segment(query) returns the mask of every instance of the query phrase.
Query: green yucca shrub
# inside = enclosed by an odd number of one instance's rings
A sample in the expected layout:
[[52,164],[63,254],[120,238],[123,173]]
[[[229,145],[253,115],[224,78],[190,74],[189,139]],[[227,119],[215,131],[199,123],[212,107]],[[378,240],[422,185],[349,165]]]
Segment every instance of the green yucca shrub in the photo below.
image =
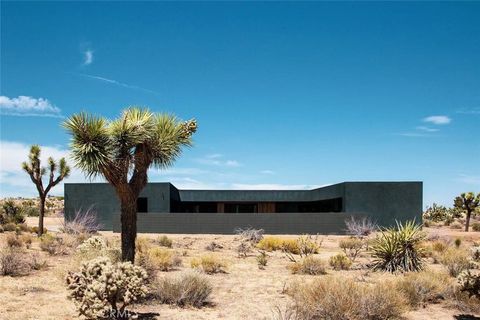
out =
[[396,227],[388,228],[381,231],[374,240],[371,249],[371,254],[374,259],[372,266],[374,270],[379,270],[391,272],[401,272],[418,271],[423,269],[424,263],[422,258],[423,250],[420,245],[427,235],[421,230],[421,226],[412,221],[408,221],[404,224],[397,222]]

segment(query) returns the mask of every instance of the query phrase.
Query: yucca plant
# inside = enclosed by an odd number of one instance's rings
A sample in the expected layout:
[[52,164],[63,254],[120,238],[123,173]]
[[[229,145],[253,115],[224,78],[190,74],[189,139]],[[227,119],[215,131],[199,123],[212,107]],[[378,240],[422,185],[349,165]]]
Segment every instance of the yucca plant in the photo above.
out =
[[389,228],[381,230],[380,234],[374,239],[371,249],[371,254],[374,259],[373,264],[373,269],[391,272],[400,272],[419,271],[423,269],[422,248],[418,245],[425,239],[426,235],[421,229],[421,226],[413,221],[408,221],[403,224],[400,222],[396,222],[396,227]]

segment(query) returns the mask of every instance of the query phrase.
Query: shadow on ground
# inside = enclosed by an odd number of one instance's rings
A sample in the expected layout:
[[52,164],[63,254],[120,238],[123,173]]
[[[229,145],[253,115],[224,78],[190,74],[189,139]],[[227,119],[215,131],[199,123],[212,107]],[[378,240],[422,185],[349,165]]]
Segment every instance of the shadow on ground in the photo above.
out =
[[455,314],[454,319],[459,320],[480,320],[480,317],[478,317],[471,315],[463,314],[459,314],[461,315],[456,315]]

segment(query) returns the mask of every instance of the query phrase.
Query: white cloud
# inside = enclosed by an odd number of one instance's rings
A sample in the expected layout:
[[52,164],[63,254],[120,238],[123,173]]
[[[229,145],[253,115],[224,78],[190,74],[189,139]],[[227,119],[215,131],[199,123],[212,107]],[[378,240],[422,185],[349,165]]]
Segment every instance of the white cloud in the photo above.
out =
[[436,128],[433,128],[425,126],[417,126],[416,129],[421,131],[428,132],[436,132],[440,130]]
[[433,115],[435,116],[430,116],[423,119],[424,122],[433,123],[431,124],[440,125],[448,124],[452,121],[451,120],[448,116],[440,115]]
[[231,185],[231,189],[250,190],[309,190],[321,187],[321,185],[306,185],[302,184],[298,185],[280,184],[244,184],[234,183]]
[[223,157],[225,157],[221,154],[209,154],[211,155],[207,155],[203,158],[197,159],[196,161],[203,164],[208,165],[218,166],[229,167],[239,167],[243,165],[239,162],[235,160],[224,160]]
[[101,81],[104,82],[115,85],[130,89],[138,90],[154,94],[158,94],[158,92],[148,89],[147,89],[134,85],[127,84],[119,81],[99,76],[87,74],[79,73],[77,75],[88,78]]
[[93,61],[93,51],[90,49],[89,49],[84,52],[84,60],[83,65],[90,65]]
[[456,179],[460,182],[467,184],[476,185],[479,187],[480,187],[480,176],[476,176],[464,174],[460,174],[458,179]]
[[60,113],[61,111],[58,107],[54,106],[49,100],[42,98],[35,98],[27,96],[19,96],[15,98],[10,98],[6,96],[0,96],[0,110],[1,114],[5,115],[24,116],[37,116],[58,117],[62,117]]
[[262,174],[271,175],[275,174],[275,172],[271,170],[261,170],[260,173]]
[[479,115],[480,115],[480,107],[476,107],[472,108],[464,108],[457,111],[457,113],[462,114]]

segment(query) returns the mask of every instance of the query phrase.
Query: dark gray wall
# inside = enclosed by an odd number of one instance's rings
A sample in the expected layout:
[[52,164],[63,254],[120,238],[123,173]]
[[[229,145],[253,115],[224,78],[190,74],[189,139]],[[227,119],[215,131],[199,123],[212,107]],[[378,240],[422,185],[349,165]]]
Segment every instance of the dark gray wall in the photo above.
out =
[[[341,234],[345,233],[345,220],[351,217],[344,213],[248,213],[236,214],[214,213],[171,213],[167,214],[143,213],[138,213],[137,230],[141,233],[177,233],[200,234],[232,234],[236,228],[245,228],[250,227],[258,229],[264,229],[267,234]],[[114,232],[120,232],[120,214],[114,214]]]
[[394,224],[396,220],[402,221],[415,219],[418,223],[422,221],[423,197],[423,186],[422,182],[345,182],[344,212],[349,213],[357,213],[363,215],[367,215],[377,222],[380,226],[390,226]]
[[[99,221],[102,225],[102,230],[112,230],[113,226],[112,221],[113,214],[120,212],[120,203],[113,187],[106,183],[66,183],[64,188],[65,204],[65,218],[70,220],[75,216],[75,212],[79,210],[85,210],[91,207],[96,213]],[[165,213],[170,212],[170,196],[172,185],[169,183],[149,183],[144,189],[139,197],[148,197],[148,208],[149,212]]]
[[[141,193],[141,197],[148,197],[149,214],[139,214],[138,224],[140,230],[142,225],[151,222],[152,226],[144,226],[150,230],[157,228],[163,230],[163,223],[172,223],[177,227],[164,227],[173,232],[182,232],[192,233],[196,230],[221,230],[221,234],[232,232],[232,225],[236,223],[241,224],[250,220],[262,229],[262,223],[272,229],[274,233],[284,233],[291,226],[292,230],[302,230],[305,226],[303,219],[313,224],[311,228],[326,230],[319,225],[337,217],[343,218],[342,214],[369,216],[381,226],[391,226],[396,220],[403,221],[413,219],[421,222],[422,206],[422,182],[345,182],[312,190],[205,190],[178,190],[169,183],[149,183]],[[217,201],[221,202],[236,201],[280,202],[285,201],[309,201],[329,199],[343,197],[343,213],[329,213],[324,216],[320,213],[314,213],[318,216],[304,216],[300,213],[279,213],[262,215],[242,214],[237,217],[231,214],[206,214],[180,213],[170,214],[171,200],[192,201]],[[76,184],[65,183],[65,218],[70,220],[78,209],[86,209],[92,206],[97,213],[99,220],[103,225],[104,230],[113,230],[113,216],[120,212],[120,205],[113,188],[106,183]],[[150,217],[156,217],[160,220],[149,221]],[[220,219],[216,223],[207,219]],[[332,230],[339,230],[331,225]],[[292,231],[285,233],[296,233]]]

